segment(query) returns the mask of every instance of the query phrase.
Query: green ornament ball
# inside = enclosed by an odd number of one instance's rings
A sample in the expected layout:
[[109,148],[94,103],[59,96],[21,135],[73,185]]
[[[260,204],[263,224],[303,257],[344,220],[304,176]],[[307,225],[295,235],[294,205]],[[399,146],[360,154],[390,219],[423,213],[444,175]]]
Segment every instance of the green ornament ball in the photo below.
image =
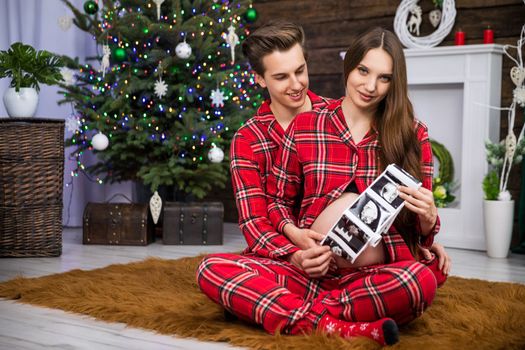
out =
[[120,47],[117,47],[113,49],[112,56],[114,60],[118,62],[122,62],[126,60],[127,56],[126,50],[125,49]]
[[250,23],[254,23],[257,19],[258,15],[257,11],[253,8],[249,8],[245,13],[245,19]]
[[98,5],[95,1],[91,0],[89,0],[85,2],[83,7],[85,12],[88,14],[92,15],[96,13],[98,10]]

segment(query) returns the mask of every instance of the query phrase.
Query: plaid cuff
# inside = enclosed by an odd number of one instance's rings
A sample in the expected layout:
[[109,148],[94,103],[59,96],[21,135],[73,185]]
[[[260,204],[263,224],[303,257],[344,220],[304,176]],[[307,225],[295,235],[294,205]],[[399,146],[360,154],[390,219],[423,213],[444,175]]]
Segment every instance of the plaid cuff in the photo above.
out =
[[295,222],[291,219],[287,218],[283,218],[278,224],[277,227],[277,231],[284,234],[284,227],[286,224],[290,224],[295,225]]
[[289,256],[290,256],[295,252],[300,250],[300,248],[292,244],[289,244],[271,253],[272,257],[285,261],[288,261]]
[[[425,236],[420,234],[420,238],[419,243],[423,248],[429,249],[431,248],[434,241],[434,239],[435,235],[439,232],[440,228],[440,220],[439,216],[437,216],[436,221],[434,225],[429,234]],[[417,217],[417,227],[419,232],[421,233],[421,228],[420,224],[419,217]]]

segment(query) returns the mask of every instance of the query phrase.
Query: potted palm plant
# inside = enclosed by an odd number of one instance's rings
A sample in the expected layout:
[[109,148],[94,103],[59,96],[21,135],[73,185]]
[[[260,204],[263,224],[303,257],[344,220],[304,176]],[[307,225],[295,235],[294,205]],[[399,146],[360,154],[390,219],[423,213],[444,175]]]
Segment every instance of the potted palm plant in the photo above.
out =
[[0,78],[6,77],[11,78],[10,88],[5,92],[3,100],[9,117],[32,117],[36,111],[38,103],[38,93],[40,89],[39,84],[53,85],[62,80],[60,69],[63,65],[60,57],[44,50],[37,51],[31,46],[16,41],[8,50],[0,51]]

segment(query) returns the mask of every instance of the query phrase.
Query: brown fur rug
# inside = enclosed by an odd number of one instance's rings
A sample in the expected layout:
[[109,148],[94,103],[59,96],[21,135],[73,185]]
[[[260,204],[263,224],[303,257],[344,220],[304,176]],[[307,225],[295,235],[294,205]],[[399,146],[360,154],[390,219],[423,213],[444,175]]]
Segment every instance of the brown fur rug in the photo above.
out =
[[[377,344],[361,338],[350,342],[334,337],[330,338],[321,335],[303,336],[270,336],[261,329],[238,322],[226,322],[221,309],[200,293],[195,280],[195,271],[201,257],[175,260],[147,259],[141,262],[122,265],[113,265],[100,269],[87,271],[79,270],[36,278],[17,278],[0,284],[0,297],[40,306],[55,308],[91,316],[101,320],[126,323],[130,326],[153,330],[160,333],[197,338],[201,340],[228,342],[234,345],[256,349],[378,349]],[[400,342],[391,349],[525,349],[525,285],[492,282],[454,277],[450,277],[444,286],[438,290],[434,303],[422,317],[401,329]]]

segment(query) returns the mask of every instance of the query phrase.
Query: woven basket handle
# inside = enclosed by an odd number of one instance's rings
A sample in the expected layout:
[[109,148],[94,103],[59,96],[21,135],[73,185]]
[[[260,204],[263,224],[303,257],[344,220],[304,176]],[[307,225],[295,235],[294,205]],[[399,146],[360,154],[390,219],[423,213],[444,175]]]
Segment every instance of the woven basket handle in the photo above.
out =
[[121,196],[119,197],[123,197],[130,203],[132,203],[132,200],[128,197],[125,195],[121,193],[117,193],[115,194],[109,199],[105,201],[105,203],[109,203],[115,198]]

